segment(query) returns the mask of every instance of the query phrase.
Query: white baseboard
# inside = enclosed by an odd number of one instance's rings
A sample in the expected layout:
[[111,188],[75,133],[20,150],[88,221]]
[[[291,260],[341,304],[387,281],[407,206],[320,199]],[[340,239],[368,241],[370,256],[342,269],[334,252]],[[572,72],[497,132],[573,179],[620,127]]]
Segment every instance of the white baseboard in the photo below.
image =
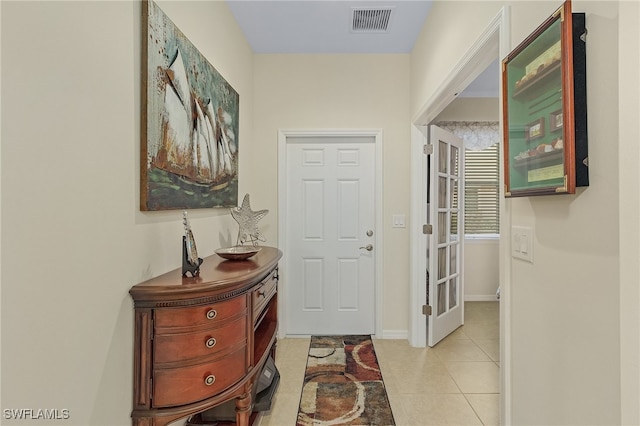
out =
[[498,300],[495,294],[490,294],[492,295],[465,295],[464,298],[465,302],[469,302],[488,301],[497,302]]

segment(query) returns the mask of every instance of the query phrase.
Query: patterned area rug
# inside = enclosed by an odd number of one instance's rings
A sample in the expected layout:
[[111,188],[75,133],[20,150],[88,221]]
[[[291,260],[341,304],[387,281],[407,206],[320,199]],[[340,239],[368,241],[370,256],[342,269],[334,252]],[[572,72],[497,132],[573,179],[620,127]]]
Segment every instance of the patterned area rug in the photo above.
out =
[[297,426],[360,425],[394,426],[394,420],[371,338],[368,334],[358,336],[312,336],[297,420]]

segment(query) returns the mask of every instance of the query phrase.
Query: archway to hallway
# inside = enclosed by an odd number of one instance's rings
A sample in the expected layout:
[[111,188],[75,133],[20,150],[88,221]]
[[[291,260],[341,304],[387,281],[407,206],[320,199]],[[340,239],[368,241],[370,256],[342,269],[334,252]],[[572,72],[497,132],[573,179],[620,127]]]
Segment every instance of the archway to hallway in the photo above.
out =
[[[504,58],[509,52],[509,25],[508,7],[504,6],[461,60],[448,77],[425,104],[425,108],[412,120],[412,136],[411,211],[413,220],[411,236],[411,302],[410,342],[411,346],[426,346],[426,322],[422,312],[422,306],[426,297],[425,283],[426,275],[425,243],[421,232],[424,214],[422,206],[427,205],[422,192],[422,180],[425,174],[420,155],[425,139],[425,129],[456,97],[464,89],[496,58]],[[510,293],[508,251],[506,242],[510,233],[510,217],[501,188],[500,205],[500,233],[502,237],[499,247],[499,285],[501,290],[500,307],[500,359],[501,423],[506,424],[510,423],[510,322]]]

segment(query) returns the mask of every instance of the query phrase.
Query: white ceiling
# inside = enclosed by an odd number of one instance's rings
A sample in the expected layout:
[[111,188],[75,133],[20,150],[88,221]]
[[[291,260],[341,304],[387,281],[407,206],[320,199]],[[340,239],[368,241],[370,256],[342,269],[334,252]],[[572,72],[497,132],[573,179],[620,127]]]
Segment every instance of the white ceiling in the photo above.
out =
[[[431,0],[294,0],[226,0],[233,14],[254,52],[262,54],[287,53],[299,54],[374,53],[410,53],[423,26],[432,4]],[[356,32],[352,30],[353,8],[392,9],[387,31],[367,32]],[[498,62],[496,61],[462,93],[459,97],[489,97],[498,95]]]
[[458,97],[498,97],[499,91],[499,69],[500,61],[496,58],[476,79],[468,85],[463,92],[458,95]]
[[[424,23],[432,2],[419,0],[399,0],[391,1],[383,0],[363,1],[341,0],[227,0],[230,9],[255,53],[410,53]],[[353,8],[391,8],[391,15],[387,31],[383,32],[353,32],[351,28]]]

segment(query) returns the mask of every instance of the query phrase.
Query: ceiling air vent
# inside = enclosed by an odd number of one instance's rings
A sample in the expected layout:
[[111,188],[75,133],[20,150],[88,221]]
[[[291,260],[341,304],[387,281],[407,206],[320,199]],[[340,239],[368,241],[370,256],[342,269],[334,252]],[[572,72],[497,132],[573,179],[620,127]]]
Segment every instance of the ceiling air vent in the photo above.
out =
[[389,26],[392,10],[389,6],[388,8],[354,8],[352,15],[352,26],[351,30],[354,32],[386,32]]

